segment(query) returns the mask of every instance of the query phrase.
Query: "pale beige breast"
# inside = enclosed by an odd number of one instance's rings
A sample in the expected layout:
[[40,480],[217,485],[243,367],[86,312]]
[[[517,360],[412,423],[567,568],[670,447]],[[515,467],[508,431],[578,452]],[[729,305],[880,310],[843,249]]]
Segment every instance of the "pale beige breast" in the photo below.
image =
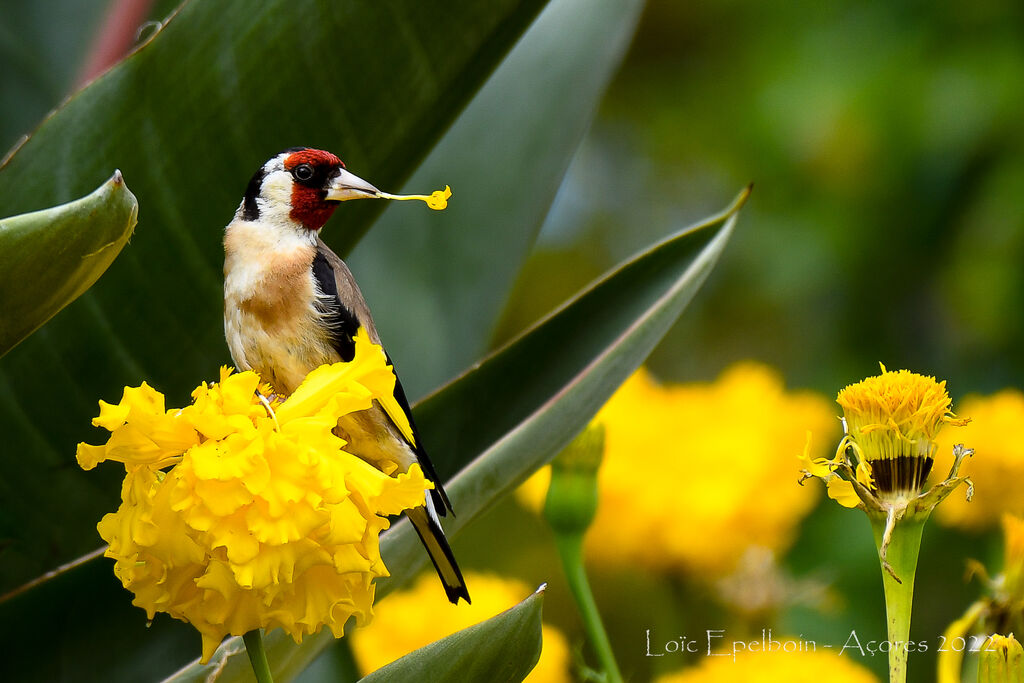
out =
[[234,362],[239,369],[256,371],[280,393],[291,393],[310,370],[322,364],[339,360],[316,304],[318,293],[311,268],[316,251],[314,242],[283,239],[254,223],[233,223],[225,233],[225,334]]

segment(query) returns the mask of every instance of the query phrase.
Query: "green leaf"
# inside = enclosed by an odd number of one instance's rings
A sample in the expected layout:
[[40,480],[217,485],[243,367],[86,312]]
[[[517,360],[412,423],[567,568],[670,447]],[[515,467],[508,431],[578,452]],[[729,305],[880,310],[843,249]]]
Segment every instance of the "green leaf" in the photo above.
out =
[[460,631],[411,653],[361,679],[361,683],[395,683],[419,680],[441,683],[518,683],[528,675],[539,659],[542,646],[541,626],[543,587],[514,607],[485,621]]
[[138,205],[118,170],[109,180],[86,197],[66,204],[0,220],[0,311],[0,357],[67,305],[83,294],[104,273],[127,242],[137,221]]
[[387,302],[377,315],[377,326],[400,370],[403,384],[411,397],[422,396],[485,355],[495,321],[504,306],[513,283],[532,246],[566,170],[591,119],[597,101],[628,44],[643,5],[642,0],[553,0],[406,185],[405,192],[418,192],[450,184],[455,194],[446,212],[411,211],[394,204],[355,249],[349,262],[371,304]]
[[[95,521],[116,506],[119,476],[115,467],[84,473],[73,463],[76,442],[97,438],[88,426],[100,398],[115,399],[125,386],[148,381],[166,394],[170,403],[182,404],[200,379],[216,377],[218,366],[229,361],[222,323],[222,229],[237,208],[250,176],[270,156],[296,143],[320,146],[342,152],[351,169],[385,189],[397,186],[418,164],[541,9],[544,0],[391,0],[383,3],[348,0],[268,0],[255,5],[247,0],[191,0],[125,61],[70,98],[0,167],[0,205],[5,213],[17,213],[84,195],[113,167],[122,169],[143,204],[143,230],[89,293],[0,361],[0,424],[7,446],[0,453],[0,546],[0,592],[13,588],[96,547]],[[384,202],[352,203],[324,234],[343,253],[368,229]]]
[[[586,424],[610,395],[643,361],[693,297],[716,262],[733,229],[738,211],[749,194],[749,188],[726,211],[680,232],[639,255],[595,283],[544,320],[415,407],[418,426],[443,479],[455,471],[459,473],[446,485],[457,515],[444,523],[450,538],[557,454]],[[393,578],[378,583],[378,599],[418,574],[428,560],[411,525],[405,518],[382,535],[381,550]],[[264,637],[270,662],[278,683],[294,678],[334,639],[328,630],[304,639],[297,647],[286,633],[276,629]],[[207,666],[191,665],[166,681],[203,681],[211,670],[220,671],[219,681],[244,681],[249,664],[239,638],[228,638]]]
[[[512,490],[567,445],[627,377],[639,367],[705,281],[730,236],[749,188],[724,212],[681,231],[630,260],[584,290],[581,294],[449,385],[417,405],[417,420],[442,480],[454,476],[446,486],[458,515],[444,526],[453,534]],[[394,567],[391,580],[382,586],[383,592],[415,575],[426,562],[410,524],[405,519],[383,535],[382,552],[389,567]]]
[[5,114],[0,119],[0,154],[9,149],[14,142],[32,129],[42,117],[65,97],[74,78],[93,31],[101,18],[102,3],[84,3],[79,0],[45,0],[38,2],[3,2],[3,20],[0,24],[0,88],[0,110]]

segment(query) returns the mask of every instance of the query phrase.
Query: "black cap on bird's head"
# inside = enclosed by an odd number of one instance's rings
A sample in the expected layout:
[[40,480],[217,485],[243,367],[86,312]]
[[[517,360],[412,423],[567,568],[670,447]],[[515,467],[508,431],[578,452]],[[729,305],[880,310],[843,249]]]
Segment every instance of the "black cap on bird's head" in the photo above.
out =
[[341,201],[364,198],[377,198],[382,195],[377,188],[346,170],[345,165],[337,156],[329,152],[311,148],[299,147],[286,150],[267,161],[250,180],[240,212],[242,220],[287,220],[300,225],[306,229],[316,231],[323,227]]

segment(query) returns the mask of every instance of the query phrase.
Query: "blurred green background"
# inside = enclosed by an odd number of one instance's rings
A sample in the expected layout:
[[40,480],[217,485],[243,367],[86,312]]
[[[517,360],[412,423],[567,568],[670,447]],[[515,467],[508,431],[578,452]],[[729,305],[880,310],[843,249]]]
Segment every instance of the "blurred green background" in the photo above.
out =
[[[505,322],[506,335],[591,276],[681,221],[699,218],[732,188],[754,181],[754,192],[736,236],[696,301],[650,359],[649,366],[666,381],[711,380],[732,361],[754,357],[781,369],[789,386],[815,388],[831,400],[840,388],[877,371],[877,362],[947,379],[954,402],[967,393],[1022,386],[1024,367],[1024,134],[1024,5],[1014,2],[655,2],[649,2],[633,44],[563,185]],[[800,608],[787,609],[776,624],[785,632],[841,645],[855,628],[861,638],[885,638],[881,583],[866,518],[824,500],[808,518],[785,564],[795,575],[831,579],[841,602],[831,614]],[[978,584],[964,582],[964,562],[970,556],[998,566],[999,536],[967,536],[934,523],[926,530],[917,580],[912,637],[929,641],[929,654],[911,658],[910,680],[932,681],[939,634],[978,594]],[[723,619],[689,592],[683,604],[659,582],[603,575],[598,602],[615,606],[610,624],[625,670],[643,680],[649,668],[674,664],[642,657],[644,629],[655,623],[666,633],[688,633]],[[649,587],[651,612],[639,615],[622,585]],[[862,660],[882,677],[887,662],[879,655]],[[627,215],[644,230],[620,231]]]
[[[708,381],[735,360],[754,358],[780,368],[790,387],[812,388],[831,398],[839,388],[876,371],[878,361],[947,379],[953,398],[1024,384],[1024,155],[1024,4],[997,0],[925,2],[654,2],[648,4],[631,48],[577,153],[490,343],[506,340],[608,268],[656,239],[722,207],[737,189],[752,181],[756,186],[736,234],[702,292],[649,361],[653,372],[666,381]],[[0,59],[19,66],[0,75],[0,147],[9,148],[72,90],[105,4],[0,1]],[[833,610],[788,607],[773,622],[779,630],[824,642],[844,643],[853,628],[865,639],[884,638],[884,615],[879,574],[867,520],[825,501],[809,517],[783,566],[795,576],[831,580],[839,600]],[[655,626],[668,633],[724,627],[729,618],[706,590],[689,581],[597,571],[593,581],[624,673],[635,681],[683,663],[644,657],[644,629]],[[463,564],[551,583],[546,616],[578,642],[580,633],[544,523],[507,500],[454,542]],[[998,559],[998,535],[966,535],[932,524],[925,533],[911,634],[932,643],[979,592],[963,580],[965,558]],[[927,681],[934,677],[934,650],[911,661],[910,680]],[[412,382],[409,393],[422,397],[438,381],[426,374]],[[157,2],[151,16],[164,17],[176,3]],[[884,657],[863,660],[881,676]]]
[[[1024,372],[1024,148],[1024,6],[1014,2],[743,2],[691,3],[649,2],[632,47],[567,178],[504,323],[510,332],[591,275],[667,230],[667,226],[705,214],[730,189],[752,181],[756,185],[740,229],[701,293],[650,360],[649,366],[666,381],[710,380],[736,359],[755,358],[781,369],[790,387],[811,387],[832,399],[839,388],[877,371],[877,362],[947,379],[952,397],[1021,385]],[[842,645],[852,631],[884,639],[880,579],[866,518],[826,500],[808,518],[785,564],[795,575],[831,578],[842,602],[831,615],[796,607],[781,614],[781,631]],[[911,636],[929,641],[930,653],[911,659],[910,680],[932,681],[938,636],[978,593],[978,586],[964,582],[964,559],[999,557],[998,537],[965,536],[932,523],[924,535]],[[646,672],[653,661],[642,657],[644,624],[659,623],[667,633],[684,633],[717,617],[694,617],[695,607],[655,592],[645,604],[662,606],[658,615],[632,613],[619,588],[636,580],[610,576],[600,581],[604,604],[618,604],[611,627],[627,670]],[[643,217],[630,223],[647,229],[622,233],[625,216]],[[863,660],[882,677],[885,657]]]

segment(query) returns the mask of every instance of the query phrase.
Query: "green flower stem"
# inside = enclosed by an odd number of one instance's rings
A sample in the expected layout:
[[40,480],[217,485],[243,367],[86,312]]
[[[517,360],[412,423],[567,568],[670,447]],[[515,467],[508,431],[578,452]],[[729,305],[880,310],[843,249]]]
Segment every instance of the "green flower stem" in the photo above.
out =
[[907,670],[908,650],[914,583],[923,529],[928,517],[928,513],[916,513],[896,520],[892,528],[884,560],[881,556],[886,528],[886,517],[879,515],[869,515],[873,529],[876,545],[879,549],[886,606],[889,648],[889,683],[905,683]]
[[606,632],[589,584],[583,562],[583,534],[556,533],[555,540],[569,587],[579,609],[587,635],[596,652],[607,683],[622,683],[623,679],[619,670]]
[[256,679],[258,683],[273,683],[273,679],[267,657],[263,642],[261,629],[255,629],[246,633],[243,638],[250,661],[253,668]]

